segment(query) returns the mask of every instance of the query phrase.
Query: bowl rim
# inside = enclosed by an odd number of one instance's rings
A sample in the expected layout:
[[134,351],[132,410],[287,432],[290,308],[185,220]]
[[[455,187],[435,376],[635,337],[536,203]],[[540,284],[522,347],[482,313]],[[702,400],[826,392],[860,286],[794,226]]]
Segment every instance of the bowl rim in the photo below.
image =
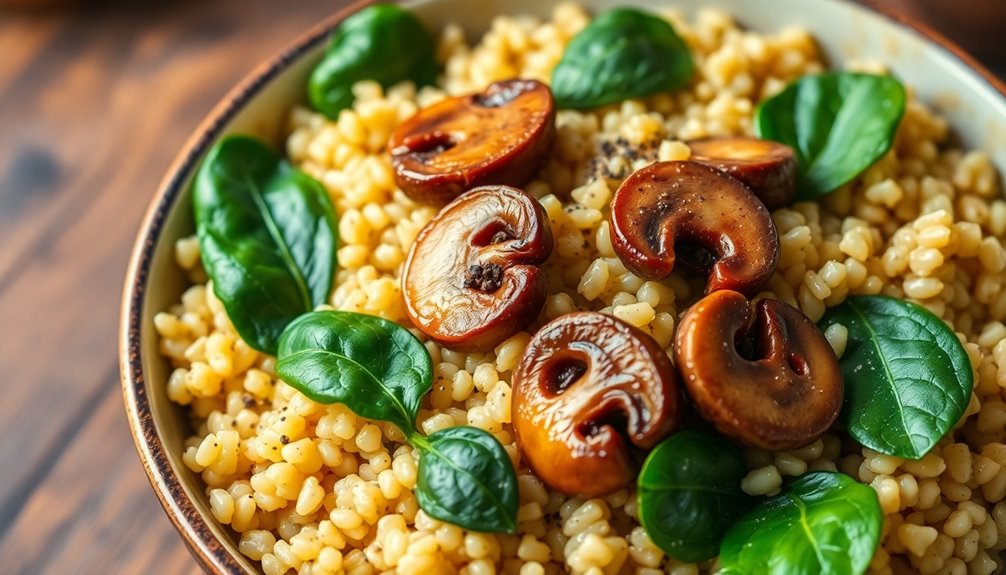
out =
[[[150,266],[168,214],[177,199],[186,189],[184,185],[202,157],[240,110],[269,83],[305,54],[327,40],[334,28],[350,15],[371,4],[377,0],[354,0],[297,37],[276,54],[257,66],[223,97],[199,124],[170,165],[150,202],[135,239],[124,282],[119,329],[119,356],[121,388],[131,435],[148,479],[166,514],[185,542],[191,554],[206,572],[244,575],[245,569],[216,537],[192,501],[187,498],[181,485],[182,479],[174,472],[154,421],[147,394],[141,354],[142,315]],[[916,32],[964,66],[970,69],[1006,100],[1006,85],[974,57],[942,34],[914,17],[894,10],[886,4],[868,0],[863,4],[852,4],[851,9],[876,13],[894,25]]]

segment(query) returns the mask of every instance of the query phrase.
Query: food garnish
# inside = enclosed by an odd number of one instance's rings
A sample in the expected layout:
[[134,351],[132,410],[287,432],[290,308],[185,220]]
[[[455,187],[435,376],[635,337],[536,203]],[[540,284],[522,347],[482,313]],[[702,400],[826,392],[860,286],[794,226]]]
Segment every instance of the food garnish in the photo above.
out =
[[823,330],[838,323],[848,329],[848,342],[840,363],[846,389],[845,402],[840,421],[848,433],[863,445],[883,453],[911,459],[921,459],[958,422],[968,406],[974,384],[974,372],[968,355],[954,331],[928,310],[912,302],[884,296],[852,296],[843,303],[829,309],[820,323]]
[[904,87],[893,76],[848,72],[803,76],[792,82],[780,93],[762,102],[755,112],[755,126],[758,137],[787,144],[795,150],[799,169],[797,200],[809,200],[831,193],[869,168],[890,150],[905,109],[906,96]]
[[193,188],[194,217],[198,233],[203,264],[213,283],[214,292],[226,309],[235,329],[252,348],[275,354],[280,335],[288,323],[298,316],[327,301],[332,286],[336,263],[336,225],[332,203],[323,186],[313,178],[295,167],[261,141],[247,136],[234,135],[223,138],[211,150],[198,171]]
[[562,108],[587,109],[662,92],[669,92],[687,85],[694,73],[695,65],[689,48],[665,19],[640,9],[619,7],[600,14],[571,40],[552,74],[551,85],[558,106]]
[[373,316],[339,311],[318,311],[303,315],[288,326],[280,341],[276,370],[284,381],[321,404],[342,403],[359,416],[393,423],[420,453],[416,495],[421,507],[429,516],[475,531],[510,533],[515,532],[518,500],[516,476],[509,457],[498,440],[485,430],[472,427],[453,427],[424,437],[414,427],[421,400],[433,384],[433,367],[429,352],[417,338],[397,323]]
[[884,517],[876,493],[872,488],[840,473],[820,471],[805,474],[786,485],[781,494],[764,500],[732,526],[723,538],[719,559],[721,575],[844,575],[864,573],[869,565],[880,542]]
[[327,310],[307,313],[293,321],[284,332],[279,346],[276,369],[282,379],[316,402],[323,404],[342,403],[362,417],[392,423],[407,435],[412,434],[421,399],[431,388],[433,377],[433,367],[429,354],[421,342],[406,329],[393,322],[375,316]]
[[741,483],[748,471],[740,448],[718,434],[685,429],[665,439],[650,452],[637,478],[639,519],[652,541],[666,553],[680,561],[692,563],[704,561],[717,555],[723,534],[755,503],[755,499],[741,490]]
[[353,84],[363,80],[376,80],[386,89],[402,81],[412,81],[417,87],[435,83],[438,70],[435,39],[414,14],[395,4],[380,3],[366,7],[345,19],[336,30],[323,57],[311,73],[307,88],[308,98],[313,108],[335,120],[341,110],[351,107],[354,101]]

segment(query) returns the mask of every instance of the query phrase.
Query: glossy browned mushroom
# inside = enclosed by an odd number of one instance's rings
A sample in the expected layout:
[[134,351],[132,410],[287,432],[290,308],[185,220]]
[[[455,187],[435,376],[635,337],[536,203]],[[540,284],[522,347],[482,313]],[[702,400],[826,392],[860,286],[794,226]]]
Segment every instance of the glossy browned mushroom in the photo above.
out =
[[794,150],[785,144],[744,136],[727,136],[725,137],[712,137],[686,142],[691,150],[691,160],[714,167],[726,172],[746,184],[770,210],[789,204],[796,192],[797,161]]
[[743,295],[734,291],[722,290],[710,294],[692,306],[681,321],[675,337],[675,359],[685,387],[698,411],[721,432],[750,447],[771,450],[796,448],[811,442],[827,430],[836,419],[843,401],[843,381],[837,359],[830,345],[814,323],[794,307],[776,300],[763,299],[751,306]]
[[488,186],[473,190],[443,208],[420,233],[412,246],[403,271],[402,282],[407,314],[416,326],[432,339],[452,349],[470,351],[490,349],[531,322],[541,309],[547,294],[547,276],[538,265],[546,260],[552,249],[552,237],[547,217],[539,202],[521,190],[504,186]]
[[706,293],[721,289],[732,289],[750,295],[755,295],[774,272],[779,254],[778,232],[766,208],[743,183],[719,170],[696,162],[656,162],[635,172],[621,184],[614,196],[611,209],[612,241],[615,252],[628,269],[646,279],[663,279],[671,273],[678,259],[693,270],[709,274]]
[[476,186],[497,184],[520,186],[530,180],[547,158],[555,137],[555,111],[552,95],[548,87],[536,80],[510,80],[492,84],[482,93],[450,98],[423,109],[398,127],[391,137],[389,144],[397,184],[407,195],[420,202],[442,204],[453,199],[466,190]]
[[675,428],[679,417],[680,400],[676,374],[665,352],[648,334],[611,316],[594,312],[577,312],[560,317],[546,325],[534,336],[513,376],[512,418],[517,442],[529,466],[549,486],[562,492],[590,497],[606,494],[623,487],[634,480],[638,466],[637,449],[649,449]]

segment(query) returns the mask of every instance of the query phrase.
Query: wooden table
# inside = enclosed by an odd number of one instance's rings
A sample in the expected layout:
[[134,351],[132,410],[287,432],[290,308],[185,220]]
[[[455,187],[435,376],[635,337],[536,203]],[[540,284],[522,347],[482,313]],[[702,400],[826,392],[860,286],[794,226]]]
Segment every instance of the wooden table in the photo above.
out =
[[165,2],[90,3],[71,10],[37,14],[0,13],[0,388],[4,394],[0,404],[0,573],[164,574],[196,572],[196,567],[151,492],[132,445],[121,406],[116,351],[120,290],[129,251],[143,212],[171,159],[211,106],[247,71],[346,0],[176,0]]
[[116,349],[120,294],[129,252],[144,210],[174,155],[212,106],[250,69],[342,4],[343,0],[172,0],[161,2],[92,3],[73,10],[40,14],[0,13],[0,390],[0,573],[160,574],[191,573],[199,571],[152,493],[130,439],[121,400]]

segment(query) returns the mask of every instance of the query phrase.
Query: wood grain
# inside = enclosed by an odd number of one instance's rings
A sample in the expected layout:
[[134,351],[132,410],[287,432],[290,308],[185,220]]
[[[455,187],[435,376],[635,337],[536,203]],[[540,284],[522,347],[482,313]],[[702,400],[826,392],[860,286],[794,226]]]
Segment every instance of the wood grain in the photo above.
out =
[[121,399],[115,385],[105,387],[92,412],[44,481],[35,486],[22,511],[10,527],[10,535],[0,542],[0,557],[7,558],[0,570],[10,569],[9,573],[187,573],[198,572],[149,488],[142,470],[133,457],[123,457],[128,445],[116,439],[128,437],[128,429],[122,413]]
[[1002,30],[1006,24],[1006,3],[1001,0],[880,0],[858,0],[865,4],[896,12],[904,13],[938,31],[981,60],[994,71],[1001,75],[1006,65],[1006,52],[1001,41]]
[[70,11],[33,14],[0,13],[0,220],[0,366],[6,394],[0,406],[0,573],[191,573],[196,567],[152,494],[132,445],[121,406],[115,350],[121,287],[128,254],[141,217],[167,166],[203,116],[247,71],[342,4],[328,0],[227,2],[95,3]]
[[172,158],[204,115],[248,70],[317,21],[345,4],[346,0],[176,0],[165,2],[77,2],[73,8],[27,13],[0,10],[0,334],[0,372],[4,394],[0,412],[0,574],[67,573],[194,573],[197,569],[148,487],[127,429],[119,395],[116,350],[120,289],[130,248],[142,214]]

